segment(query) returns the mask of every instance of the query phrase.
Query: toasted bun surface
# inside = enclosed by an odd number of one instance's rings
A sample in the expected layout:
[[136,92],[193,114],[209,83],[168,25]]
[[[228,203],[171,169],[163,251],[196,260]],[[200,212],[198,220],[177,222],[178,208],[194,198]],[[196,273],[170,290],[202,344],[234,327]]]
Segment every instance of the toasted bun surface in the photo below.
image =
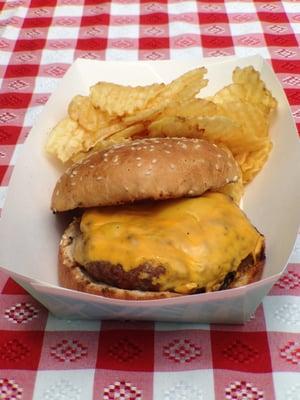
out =
[[120,145],[95,153],[68,169],[57,182],[52,197],[51,207],[53,211],[65,211],[77,208],[123,204],[145,199],[163,199],[198,196],[210,189],[216,189],[229,183],[237,181],[240,174],[240,170],[231,154],[213,144],[201,139],[173,138],[147,138]]
[[[61,286],[71,289],[111,298],[127,300],[150,300],[182,296],[180,294],[167,291],[153,291],[131,290],[118,288],[98,281],[92,278],[90,274],[74,260],[73,253],[73,246],[75,238],[80,234],[79,221],[75,220],[69,225],[61,239],[59,250],[59,279]],[[264,262],[264,248],[254,264],[252,256],[247,257],[240,265],[235,274],[229,273],[220,286],[219,290],[239,287],[260,280]]]

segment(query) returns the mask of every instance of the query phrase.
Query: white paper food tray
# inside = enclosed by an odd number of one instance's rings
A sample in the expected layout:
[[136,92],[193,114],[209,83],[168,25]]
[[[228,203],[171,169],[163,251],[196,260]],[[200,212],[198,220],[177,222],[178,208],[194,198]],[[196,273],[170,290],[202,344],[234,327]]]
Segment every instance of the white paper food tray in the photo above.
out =
[[[216,323],[241,323],[247,320],[284,270],[295,241],[299,224],[300,184],[300,144],[289,106],[283,91],[274,73],[268,64],[259,55],[245,58],[231,58],[178,61],[130,62],[108,62],[77,59],[68,71],[38,117],[20,155],[11,180],[0,224],[0,265],[29,292],[57,316],[71,318],[127,319]],[[262,280],[244,287],[212,293],[207,293],[160,300],[144,301],[129,301],[104,298],[59,287],[57,279],[57,254],[59,241],[67,222],[53,216],[49,208],[52,191],[62,169],[46,157],[43,151],[44,144],[51,129],[66,114],[69,101],[75,94],[88,94],[89,87],[99,80],[134,85],[148,84],[160,81],[168,82],[186,71],[198,66],[207,66],[209,85],[200,94],[204,96],[209,95],[230,82],[233,69],[237,66],[254,65],[280,104],[271,129],[271,135],[274,146],[266,166],[247,188],[243,201],[243,207],[252,222],[266,237],[266,262]]]

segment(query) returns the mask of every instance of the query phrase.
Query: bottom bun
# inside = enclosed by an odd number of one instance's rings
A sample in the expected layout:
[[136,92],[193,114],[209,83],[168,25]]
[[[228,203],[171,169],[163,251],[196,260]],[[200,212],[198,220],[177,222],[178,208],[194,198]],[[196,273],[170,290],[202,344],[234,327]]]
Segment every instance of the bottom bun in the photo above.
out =
[[[62,237],[59,248],[59,282],[61,286],[66,288],[111,298],[126,300],[150,300],[184,296],[182,294],[166,291],[159,292],[151,291],[130,290],[114,287],[101,282],[97,281],[90,276],[87,271],[74,260],[73,253],[73,248],[74,240],[80,233],[79,224],[79,220],[74,220],[65,231]],[[241,264],[235,273],[229,272],[219,290],[235,288],[260,280],[264,263],[264,251],[262,251],[256,263],[253,263],[253,258],[248,256]]]

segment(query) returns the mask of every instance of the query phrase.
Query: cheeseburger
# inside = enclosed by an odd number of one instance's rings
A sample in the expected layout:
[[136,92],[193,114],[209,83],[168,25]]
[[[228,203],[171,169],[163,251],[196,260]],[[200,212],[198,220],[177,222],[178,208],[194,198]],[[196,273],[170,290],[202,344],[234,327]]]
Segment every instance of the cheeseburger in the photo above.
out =
[[240,176],[239,168],[230,152],[203,139],[170,138],[148,138],[117,145],[93,154],[69,168],[58,181],[53,193],[51,207],[54,212],[62,212],[79,208],[84,210],[81,217],[74,219],[64,233],[59,246],[59,279],[62,286],[72,289],[119,299],[153,299],[208,292],[241,286],[259,279],[264,261],[264,237],[252,225],[244,213],[229,196],[221,192],[223,187],[238,180]]

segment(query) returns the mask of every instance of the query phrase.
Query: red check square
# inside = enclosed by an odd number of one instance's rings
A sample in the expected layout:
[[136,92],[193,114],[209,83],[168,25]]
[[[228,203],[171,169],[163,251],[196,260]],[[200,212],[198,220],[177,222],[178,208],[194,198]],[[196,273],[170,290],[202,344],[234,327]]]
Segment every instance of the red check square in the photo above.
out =
[[8,166],[4,166],[0,165],[0,184],[3,182],[5,173],[6,173]]
[[203,47],[212,48],[218,48],[233,47],[233,42],[232,37],[228,36],[222,36],[218,37],[214,36],[202,35],[201,38]]
[[[9,277],[4,287],[2,292],[3,294],[7,294],[14,295],[14,294],[21,295],[25,294],[26,296],[27,292],[23,288],[12,279],[10,278]],[[1,182],[1,177],[0,180]],[[0,170],[1,172],[1,168]]]
[[55,7],[57,3],[57,0],[31,0],[30,6],[29,6],[30,8],[37,7]]
[[160,49],[169,48],[169,38],[163,37],[165,38],[154,38],[148,37],[150,38],[140,38],[139,41],[139,46],[140,50]]
[[98,26],[109,25],[109,14],[98,14],[100,15],[84,16],[83,16],[80,23],[81,27],[86,26]]
[[25,331],[21,332],[13,331],[0,331],[0,362],[1,368],[17,370],[35,370],[38,368],[43,342],[44,333],[41,331]]
[[278,13],[272,12],[258,12],[258,16],[260,21],[265,22],[287,23],[289,22],[287,15],[284,13],[276,12]]
[[49,17],[45,18],[38,17],[40,18],[27,18],[24,20],[23,27],[21,28],[25,28],[42,27],[47,27],[51,25],[52,20],[53,19]]
[[30,40],[26,39],[28,40],[18,40],[16,43],[14,51],[28,51],[41,50],[45,48],[46,43],[46,39],[38,39]]
[[78,39],[76,46],[77,49],[80,50],[87,50],[91,51],[95,50],[97,51],[101,50],[106,49],[107,45],[107,38],[92,38],[90,39]]
[[294,34],[281,35],[265,34],[265,40],[267,45],[270,46],[276,46],[293,47],[297,47],[298,43],[296,38]]
[[40,65],[34,64],[21,64],[15,65],[11,64],[13,65],[8,65],[5,75],[6,78],[23,77],[27,77],[34,76],[34,77],[38,74],[39,66]]
[[117,370],[140,371],[153,371],[154,363],[154,332],[146,330],[138,331],[140,330],[124,330],[118,331],[111,330],[107,331],[100,331],[99,346],[96,368]]
[[166,13],[150,13],[152,14],[148,14],[142,15],[140,17],[140,22],[141,24],[152,25],[167,24],[169,19],[168,14]]
[[17,93],[11,92],[9,93],[1,93],[0,96],[0,109],[3,108],[17,109],[20,108],[27,108],[30,102],[30,100],[32,96],[30,93]]
[[287,60],[283,60],[276,59],[272,60],[272,65],[276,73],[298,73],[299,70],[300,72],[300,60],[293,60],[291,61]]
[[213,366],[215,368],[252,372],[269,372],[272,370],[268,343],[267,332],[235,332],[225,331],[221,332],[212,330],[211,335]]
[[199,15],[199,18],[200,24],[224,23],[228,23],[228,18],[227,14],[223,13],[203,13],[201,12],[197,15]]

